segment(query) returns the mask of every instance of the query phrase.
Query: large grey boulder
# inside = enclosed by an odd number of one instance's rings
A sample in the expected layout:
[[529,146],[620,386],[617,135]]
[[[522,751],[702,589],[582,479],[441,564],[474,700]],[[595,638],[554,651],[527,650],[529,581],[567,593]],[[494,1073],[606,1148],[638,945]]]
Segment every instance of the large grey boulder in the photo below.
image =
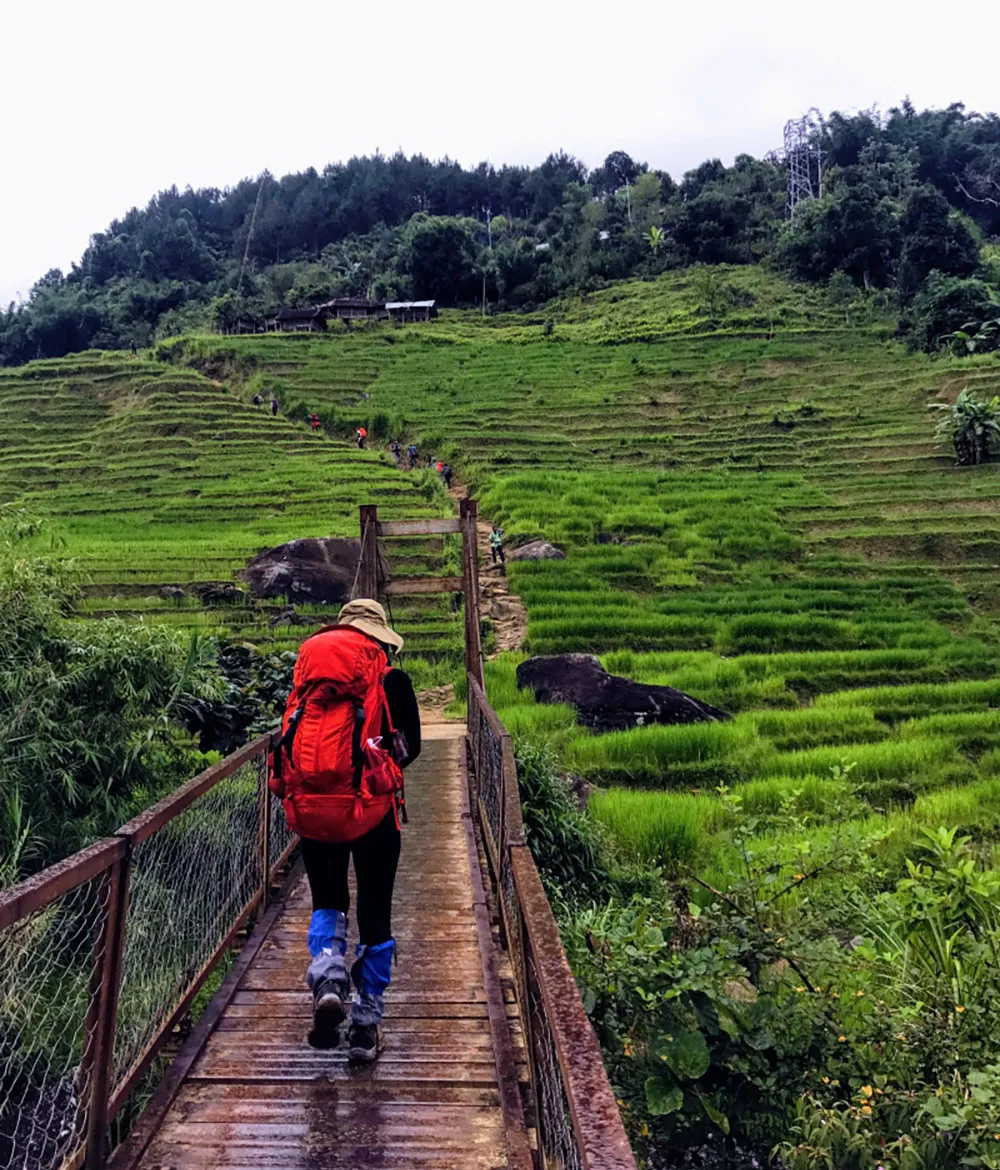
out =
[[508,560],[517,561],[534,561],[551,559],[556,560],[565,559],[565,553],[560,550],[550,543],[543,540],[535,540],[513,549],[509,550],[506,554]]
[[520,664],[516,673],[518,686],[532,689],[538,702],[565,703],[575,708],[580,722],[599,731],[621,730],[643,725],[686,723],[729,720],[730,715],[672,687],[643,684],[608,673],[594,655],[574,653],[532,658]]
[[[348,601],[356,578],[360,554],[360,540],[356,538],[305,538],[291,541],[260,553],[249,562],[242,575],[256,596],[262,598],[286,597],[290,602],[342,605]],[[388,562],[380,552],[381,571],[384,581],[390,579]]]

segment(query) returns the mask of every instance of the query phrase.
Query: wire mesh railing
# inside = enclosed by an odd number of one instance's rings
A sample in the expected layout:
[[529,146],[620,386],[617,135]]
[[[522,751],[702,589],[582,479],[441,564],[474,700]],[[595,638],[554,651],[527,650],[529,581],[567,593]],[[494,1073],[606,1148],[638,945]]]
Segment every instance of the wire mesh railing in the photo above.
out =
[[98,1027],[99,989],[107,948],[107,924],[114,894],[113,872],[125,851],[119,842],[103,842],[79,855],[78,872],[48,872],[20,885],[18,901],[0,920],[0,1169],[25,1170],[62,1165],[85,1143],[93,1089]]
[[193,999],[258,905],[267,900],[270,883],[295,845],[278,802],[266,787],[270,735],[261,737],[198,776],[107,839],[0,894],[0,1170],[91,1170],[105,1163],[108,1128],[191,1005]]
[[511,737],[488,702],[480,682],[470,673],[467,680],[467,721],[472,790],[471,803],[489,864],[491,888],[500,916],[501,935],[513,969],[530,1077],[530,1098],[526,1112],[535,1129],[539,1170],[635,1170],[635,1164],[604,1066],[599,1044],[587,1017],[563,949],[555,919],[525,839]]

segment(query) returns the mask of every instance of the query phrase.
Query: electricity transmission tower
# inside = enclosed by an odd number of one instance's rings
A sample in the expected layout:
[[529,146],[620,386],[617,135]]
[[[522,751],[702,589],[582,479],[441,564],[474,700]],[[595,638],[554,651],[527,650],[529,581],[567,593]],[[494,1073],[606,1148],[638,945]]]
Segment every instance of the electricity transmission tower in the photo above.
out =
[[784,126],[784,159],[788,172],[788,200],[789,214],[792,218],[799,203],[822,195],[822,152],[819,134],[823,124],[822,115],[814,108],[801,118],[789,120]]

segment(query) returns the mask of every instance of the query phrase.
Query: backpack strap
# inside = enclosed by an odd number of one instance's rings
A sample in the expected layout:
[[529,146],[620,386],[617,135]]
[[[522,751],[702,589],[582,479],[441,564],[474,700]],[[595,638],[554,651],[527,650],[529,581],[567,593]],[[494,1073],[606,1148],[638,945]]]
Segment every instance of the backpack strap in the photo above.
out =
[[289,719],[288,725],[275,747],[273,754],[273,774],[280,779],[283,773],[283,758],[286,753],[291,764],[292,752],[295,738],[309,698],[313,692],[322,684],[322,679],[308,685],[303,692],[299,704],[293,712]]
[[364,765],[364,759],[362,739],[364,726],[366,719],[366,713],[363,705],[355,705],[354,712],[354,719],[352,735],[352,762],[354,787],[356,795],[360,795],[362,787],[362,780]]

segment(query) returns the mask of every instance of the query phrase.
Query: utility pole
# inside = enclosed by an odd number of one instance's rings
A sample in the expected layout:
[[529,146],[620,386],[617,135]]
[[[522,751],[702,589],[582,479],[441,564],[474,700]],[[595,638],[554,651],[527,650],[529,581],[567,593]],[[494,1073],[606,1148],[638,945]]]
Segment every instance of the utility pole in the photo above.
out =
[[[482,273],[482,315],[485,319],[487,315],[486,300],[486,270],[484,263]],[[488,249],[492,253],[491,213],[491,209],[488,205],[485,210],[488,235]]]
[[241,295],[242,283],[254,230],[257,213],[266,176],[266,171],[258,188],[258,190],[253,210],[241,267],[239,281],[237,288],[237,295]]

